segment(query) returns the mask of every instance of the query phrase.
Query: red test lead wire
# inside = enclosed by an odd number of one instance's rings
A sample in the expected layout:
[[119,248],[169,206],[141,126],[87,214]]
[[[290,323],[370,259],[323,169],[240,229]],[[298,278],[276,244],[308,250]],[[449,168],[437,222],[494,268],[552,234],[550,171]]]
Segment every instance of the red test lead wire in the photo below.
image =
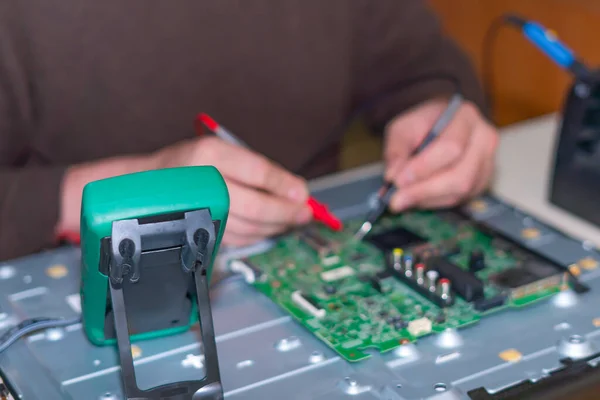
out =
[[[197,133],[200,137],[203,131],[200,124],[203,124],[210,130],[220,138],[225,141],[245,148],[249,147],[232,133],[220,125],[212,118],[208,114],[201,113],[197,115],[195,123]],[[313,218],[335,231],[340,231],[343,227],[341,221],[323,204],[319,202],[312,197],[309,197],[307,204],[312,210]]]
[[316,221],[318,221],[322,223],[331,229],[335,231],[340,231],[343,227],[342,223],[327,207],[327,206],[319,202],[312,197],[309,197],[307,204],[312,209],[313,217]]
[[80,243],[80,235],[78,232],[64,231],[66,232],[62,232],[57,235],[57,241],[58,243],[65,242],[70,243],[75,245],[79,245]]

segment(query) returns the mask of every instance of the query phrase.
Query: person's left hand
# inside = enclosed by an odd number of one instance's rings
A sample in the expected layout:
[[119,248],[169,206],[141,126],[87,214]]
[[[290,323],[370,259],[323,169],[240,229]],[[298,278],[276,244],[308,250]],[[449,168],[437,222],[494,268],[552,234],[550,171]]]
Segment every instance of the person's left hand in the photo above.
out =
[[419,154],[412,155],[448,104],[446,100],[434,99],[423,103],[401,114],[389,123],[386,130],[385,149],[385,180],[395,182],[397,190],[390,202],[391,211],[398,212],[412,207],[425,208],[436,208],[454,206],[466,199],[481,193],[487,186],[493,174],[495,153],[498,142],[498,134],[494,127],[486,121],[477,108],[470,102],[463,103],[446,129]]

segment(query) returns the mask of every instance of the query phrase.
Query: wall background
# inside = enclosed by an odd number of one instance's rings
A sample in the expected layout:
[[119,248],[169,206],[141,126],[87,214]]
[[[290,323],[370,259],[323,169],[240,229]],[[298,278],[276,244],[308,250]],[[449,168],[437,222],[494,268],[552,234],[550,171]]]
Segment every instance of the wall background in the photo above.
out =
[[[555,32],[559,39],[571,47],[588,66],[600,66],[600,1],[596,0],[427,0],[439,16],[448,34],[457,41],[472,59],[482,80],[483,43],[486,33],[494,20],[505,13],[513,12],[537,21]],[[564,95],[569,86],[570,76],[548,59],[513,28],[505,27],[499,30],[490,54],[493,86],[494,121],[499,127],[560,110]],[[381,153],[381,141],[367,134],[358,124],[348,134],[344,142],[341,164],[344,169],[379,160]]]
[[[493,20],[505,13],[513,12],[535,20],[554,31],[560,39],[574,50],[588,66],[600,65],[600,2],[592,0],[427,0],[441,18],[448,34],[455,39],[471,57],[481,74],[484,36]],[[492,53],[494,77],[494,111],[497,124],[501,126],[555,111],[560,109],[564,93],[570,81],[569,75],[550,61],[513,28],[507,27],[500,30],[496,38]]]

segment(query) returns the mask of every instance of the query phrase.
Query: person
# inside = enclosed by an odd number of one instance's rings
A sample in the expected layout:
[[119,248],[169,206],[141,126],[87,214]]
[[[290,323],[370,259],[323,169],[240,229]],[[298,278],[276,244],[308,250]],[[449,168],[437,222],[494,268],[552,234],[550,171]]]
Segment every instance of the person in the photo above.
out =
[[[341,134],[331,136],[358,106],[395,86],[397,91],[377,103],[364,117],[374,129],[385,127],[385,175],[400,187],[390,205],[395,212],[413,207],[440,207],[455,204],[483,190],[492,172],[497,133],[486,117],[483,96],[469,59],[443,32],[437,16],[420,0],[285,0],[221,1],[64,0],[56,3],[43,0],[5,0],[0,3],[0,258],[7,260],[53,246],[57,233],[78,230],[82,189],[89,181],[137,171],[191,165],[215,165],[226,179],[231,199],[230,216],[223,244],[236,246],[249,244],[309,220],[307,179],[336,170]],[[456,77],[466,100],[450,125],[427,150],[416,156],[411,155],[456,89],[443,75]],[[254,151],[240,149],[211,136],[196,137],[193,122],[198,112],[206,112],[238,134]]]

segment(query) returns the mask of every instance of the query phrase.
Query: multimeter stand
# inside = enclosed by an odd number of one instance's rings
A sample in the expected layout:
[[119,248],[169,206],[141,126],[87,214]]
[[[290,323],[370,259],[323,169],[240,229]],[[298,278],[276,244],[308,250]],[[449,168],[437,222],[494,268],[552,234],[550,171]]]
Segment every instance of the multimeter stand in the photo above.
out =
[[[211,264],[217,229],[208,209],[185,212],[183,217],[171,218],[162,215],[158,218],[121,220],[113,222],[111,237],[103,240],[100,267],[109,276],[110,298],[118,347],[125,396],[129,400],[155,399],[184,400],[222,399],[223,395],[218,364],[215,337],[209,295],[208,269]],[[206,376],[202,380],[178,382],[153,388],[149,390],[141,390],[137,384],[130,340],[130,326],[135,325],[128,305],[149,301],[148,296],[137,300],[132,297],[144,290],[144,286],[160,285],[169,287],[173,282],[183,284],[195,282],[195,294],[204,351]],[[179,276],[173,280],[173,274]],[[178,261],[178,268],[173,268]],[[147,295],[154,295],[146,290]]]
[[600,74],[596,70],[584,77],[575,79],[566,98],[562,113],[562,122],[556,144],[554,166],[549,195],[550,202],[596,225],[600,225],[600,167]]

